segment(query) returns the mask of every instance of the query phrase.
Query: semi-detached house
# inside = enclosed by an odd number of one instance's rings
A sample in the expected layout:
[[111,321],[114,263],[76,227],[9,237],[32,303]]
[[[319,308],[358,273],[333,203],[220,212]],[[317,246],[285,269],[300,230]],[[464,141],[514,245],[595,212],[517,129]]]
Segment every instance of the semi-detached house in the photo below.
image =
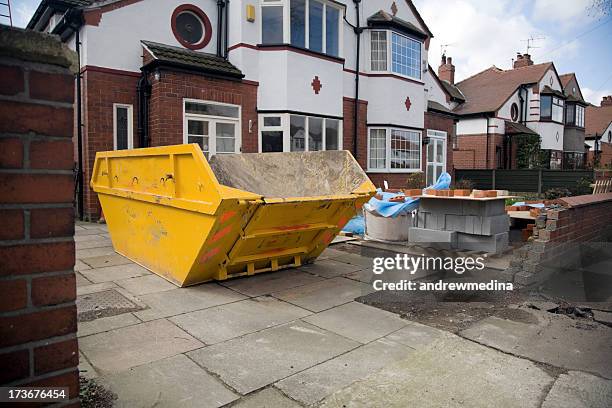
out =
[[[551,169],[570,169],[583,168],[585,164],[585,102],[574,73],[559,76],[553,62],[534,64],[529,54],[518,54],[511,69],[504,70],[494,66],[456,83],[454,79],[455,66],[450,58],[443,57],[438,73],[444,84],[453,95],[452,104],[453,111],[458,117],[456,136],[453,154],[455,169],[486,169],[528,167],[538,164]],[[520,145],[529,136],[539,137],[541,153],[524,158]]]
[[433,36],[411,1],[259,0],[198,0],[187,3],[176,0],[43,0],[28,28],[57,34],[79,54],[81,77],[76,119],[81,125],[84,215],[89,218],[99,217],[98,200],[87,185],[96,151],[197,142],[207,156],[222,153],[300,151],[343,149],[351,151],[376,184],[403,185],[409,173],[425,171],[430,182],[442,172],[452,169],[452,149],[447,146],[454,130],[454,116],[450,110],[453,97],[427,64],[429,42]]
[[599,106],[591,105],[587,106],[586,111],[586,143],[589,147],[588,154],[588,164],[594,167],[601,168],[612,169],[612,95],[603,96]]

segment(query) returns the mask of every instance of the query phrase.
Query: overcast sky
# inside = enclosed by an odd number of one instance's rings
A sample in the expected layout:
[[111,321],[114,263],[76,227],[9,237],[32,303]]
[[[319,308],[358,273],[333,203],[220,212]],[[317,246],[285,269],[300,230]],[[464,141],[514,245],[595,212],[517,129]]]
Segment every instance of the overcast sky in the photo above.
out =
[[[612,15],[602,16],[589,9],[592,0],[413,0],[434,35],[430,48],[429,60],[434,69],[439,65],[442,44],[447,44],[447,55],[452,57],[456,67],[456,79],[460,80],[493,65],[506,69],[511,67],[511,61],[518,51],[525,52],[527,44],[525,40],[532,36],[537,39],[533,44],[538,47],[530,51],[535,63],[553,61],[560,74],[575,72],[584,95],[589,102],[599,105],[602,95],[612,95]],[[26,25],[41,0],[12,0],[14,24],[21,27]],[[364,0],[379,2],[385,6],[389,0]]]

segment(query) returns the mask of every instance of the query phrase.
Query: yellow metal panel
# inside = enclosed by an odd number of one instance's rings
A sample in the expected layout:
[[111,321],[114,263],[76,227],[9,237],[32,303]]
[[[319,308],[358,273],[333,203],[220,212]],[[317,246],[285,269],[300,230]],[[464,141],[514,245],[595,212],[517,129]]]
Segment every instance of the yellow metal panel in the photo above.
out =
[[321,196],[317,197],[265,198],[257,194],[219,184],[217,179],[197,145],[179,145],[124,151],[102,152],[97,154],[91,185],[98,194],[115,250],[179,286],[186,286],[210,280],[222,280],[230,277],[277,270],[313,261],[328,245],[344,225],[375,192],[375,188],[363,174],[365,181],[353,194]]

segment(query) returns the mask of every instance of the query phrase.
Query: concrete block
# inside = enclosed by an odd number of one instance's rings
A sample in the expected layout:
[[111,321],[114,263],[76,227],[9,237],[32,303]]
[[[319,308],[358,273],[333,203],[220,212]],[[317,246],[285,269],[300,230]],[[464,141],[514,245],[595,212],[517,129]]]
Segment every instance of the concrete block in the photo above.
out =
[[468,250],[482,251],[492,253],[500,253],[507,249],[508,245],[508,232],[500,233],[489,236],[468,234],[458,232],[456,237],[457,241],[457,248]]
[[509,230],[509,218],[507,214],[503,214],[501,215],[486,217],[482,219],[482,224],[481,235],[493,235],[506,232],[506,234]]
[[427,246],[432,246],[445,249],[453,249],[457,247],[457,233],[453,231],[443,231],[424,228],[412,227],[409,233],[411,243],[416,244],[427,244]]
[[452,199],[444,200],[446,199],[426,198],[421,198],[419,202],[419,210],[427,213],[431,213],[452,214],[459,215],[463,214],[462,203],[466,202]]
[[[466,201],[461,201],[462,205],[462,215],[487,216],[501,215],[505,214],[505,200],[492,200],[486,201],[468,200],[464,200]],[[455,200],[447,200],[450,202],[457,201]]]

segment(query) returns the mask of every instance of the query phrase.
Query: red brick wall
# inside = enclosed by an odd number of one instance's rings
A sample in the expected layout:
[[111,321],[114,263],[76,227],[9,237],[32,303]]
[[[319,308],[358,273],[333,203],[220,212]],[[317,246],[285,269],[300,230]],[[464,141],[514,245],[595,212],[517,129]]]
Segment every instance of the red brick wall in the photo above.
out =
[[461,135],[457,137],[457,147],[453,152],[453,158],[454,168],[459,169],[490,169],[497,168],[496,151],[497,146],[502,147],[502,161],[503,159],[503,135],[495,134],[489,134],[489,149],[488,154],[489,160],[487,165],[487,134],[479,134],[477,135]]
[[580,262],[581,250],[580,245],[586,243],[600,243],[605,250],[609,250],[609,241],[612,236],[610,232],[610,226],[612,222],[612,193],[589,195],[570,197],[555,200],[564,208],[551,209],[537,218],[533,233],[534,241],[515,251],[515,259],[510,263],[514,270],[514,281],[520,284],[527,285],[541,281],[546,278],[559,267],[567,269],[572,267],[574,262]]
[[[612,144],[604,142],[601,142],[600,144],[599,163],[598,168],[612,168]],[[594,153],[592,149],[589,149],[587,156],[587,162],[593,167],[593,157]]]
[[[242,131],[242,152],[258,152],[257,101],[257,84],[246,81],[242,82],[210,78],[193,74],[165,71],[161,71],[161,79],[156,81],[151,75],[149,79],[152,85],[150,105],[150,118],[149,129],[152,146],[183,144],[183,98],[213,101],[238,105],[242,106],[242,115],[241,119]],[[249,121],[253,123],[249,134]]]
[[113,137],[113,103],[133,105],[133,125],[134,147],[138,147],[137,123],[138,113],[138,106],[137,85],[139,77],[138,73],[108,70],[92,67],[85,67],[83,74],[82,90],[83,94],[83,121],[84,125],[83,132],[84,137],[83,144],[84,215],[86,219],[98,219],[100,215],[100,208],[97,196],[90,188],[89,183],[91,179],[96,152],[101,151],[113,150],[114,146]]
[[[78,404],[78,359],[75,273],[73,269],[75,258],[73,234],[74,230],[73,135],[73,105],[74,85],[73,74],[65,66],[47,65],[41,55],[35,63],[0,60],[0,213],[0,385],[69,387],[71,403]],[[60,45],[47,37],[37,37],[38,34],[20,32],[12,35],[29,37],[36,50],[60,49]],[[52,44],[38,47],[36,40]]]

